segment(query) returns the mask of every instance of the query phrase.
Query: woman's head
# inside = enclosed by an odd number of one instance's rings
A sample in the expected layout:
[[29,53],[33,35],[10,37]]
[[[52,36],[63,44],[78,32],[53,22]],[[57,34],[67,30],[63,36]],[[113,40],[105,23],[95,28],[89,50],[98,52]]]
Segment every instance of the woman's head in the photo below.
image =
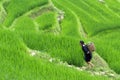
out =
[[84,43],[84,41],[80,40],[80,44],[83,45]]

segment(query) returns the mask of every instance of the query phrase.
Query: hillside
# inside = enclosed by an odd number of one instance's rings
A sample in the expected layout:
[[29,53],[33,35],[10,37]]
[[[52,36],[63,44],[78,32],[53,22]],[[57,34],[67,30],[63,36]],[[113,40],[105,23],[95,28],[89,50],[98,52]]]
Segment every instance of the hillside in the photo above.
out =
[[[119,54],[120,46],[119,48],[120,42],[120,1],[118,0],[30,0],[0,0],[0,80],[103,80],[120,80],[120,61]],[[86,64],[83,57],[83,53],[79,43],[80,40],[84,40],[86,42],[94,42],[97,50],[93,53],[93,57],[92,61],[95,66],[89,69]]]

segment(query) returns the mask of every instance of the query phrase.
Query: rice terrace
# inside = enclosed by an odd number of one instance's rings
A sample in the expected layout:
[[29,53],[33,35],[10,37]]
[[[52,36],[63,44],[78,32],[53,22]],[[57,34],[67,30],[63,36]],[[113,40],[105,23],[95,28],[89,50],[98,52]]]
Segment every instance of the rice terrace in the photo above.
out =
[[[0,0],[0,80],[120,80],[120,22],[120,0]],[[84,40],[85,44],[90,43],[94,43],[96,49],[92,53],[92,57],[91,62],[95,65],[90,68],[87,64],[84,59],[84,53],[82,49],[80,44],[80,40]]]

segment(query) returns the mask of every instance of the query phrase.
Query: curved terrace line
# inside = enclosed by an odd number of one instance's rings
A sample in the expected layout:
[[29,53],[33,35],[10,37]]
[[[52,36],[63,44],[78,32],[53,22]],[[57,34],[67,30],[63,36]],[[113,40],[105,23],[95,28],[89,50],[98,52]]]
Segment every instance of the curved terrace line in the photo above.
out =
[[24,16],[35,10],[36,8],[40,8],[40,9],[50,4],[44,4],[46,5],[39,6],[32,9],[24,13],[18,17],[16,17],[8,28],[12,28],[12,27],[15,23],[19,17]]
[[35,9],[39,7],[42,7],[49,4],[50,3],[45,3],[43,4],[39,5],[41,6],[36,6],[32,8],[28,11],[23,12],[20,16],[16,17],[12,22],[11,24],[10,22],[10,26],[7,27],[10,28],[16,20],[17,19],[22,16],[26,14]]
[[90,36],[93,37],[99,35],[102,33],[106,32],[107,31],[111,31],[120,29],[120,27],[114,27],[114,28],[102,29],[100,30],[96,33]]
[[[92,6],[93,5],[95,6],[93,7],[98,7],[100,10],[99,12],[97,8],[96,9],[99,13],[101,10],[104,11],[106,15],[110,13],[115,14],[113,15],[117,17],[116,13],[113,11],[108,11],[110,10],[106,11],[106,9],[109,9],[105,6],[104,5],[105,9],[101,7],[100,6],[100,5],[97,6],[96,4],[91,1],[91,3],[89,4],[89,2],[87,2],[90,0],[87,1],[85,0],[83,1],[86,3]],[[105,3],[105,5],[106,5],[106,4]]]
[[70,4],[67,5],[71,4],[69,5],[71,5],[75,8],[79,10],[79,11],[83,11],[85,13],[90,17],[92,17],[90,18],[97,22],[99,22],[99,20],[87,12],[81,8],[80,8],[71,2],[66,0],[65,1]]
[[[82,26],[82,25],[77,15],[74,11],[67,7],[63,5],[65,8],[71,12],[71,14],[73,14],[77,22],[78,27],[77,25],[78,28],[79,36],[81,36],[81,38],[86,38],[87,34]],[[56,1],[55,0],[56,3],[62,6],[61,4],[60,4]]]
[[104,19],[108,21],[110,21],[107,17],[103,16],[99,11],[98,12],[96,8],[92,7],[87,3],[83,0],[81,1],[88,6],[89,7],[90,7],[96,12]]

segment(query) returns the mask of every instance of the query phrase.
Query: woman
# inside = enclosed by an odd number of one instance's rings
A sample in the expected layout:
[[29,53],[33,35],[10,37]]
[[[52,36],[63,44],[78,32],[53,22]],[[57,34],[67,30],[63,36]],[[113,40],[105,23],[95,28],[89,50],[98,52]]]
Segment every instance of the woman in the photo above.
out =
[[92,58],[92,54],[88,48],[87,45],[84,44],[84,41],[80,41],[80,45],[82,46],[82,49],[84,53],[84,58],[87,64],[91,67],[93,67],[93,64],[90,62]]

